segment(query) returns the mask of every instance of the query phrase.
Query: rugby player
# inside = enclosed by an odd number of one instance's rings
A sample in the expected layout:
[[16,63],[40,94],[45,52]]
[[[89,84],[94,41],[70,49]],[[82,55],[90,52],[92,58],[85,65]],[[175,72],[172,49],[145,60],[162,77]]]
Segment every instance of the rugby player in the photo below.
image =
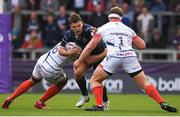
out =
[[[74,73],[76,81],[82,93],[82,96],[81,96],[79,101],[76,104],[77,107],[82,107],[84,103],[88,102],[89,100],[85,77],[84,74],[92,65],[94,69],[95,69],[99,63],[106,55],[105,45],[101,42],[99,44],[94,50],[91,55],[87,57],[85,61],[79,66],[75,68],[74,69]],[[71,29],[68,31],[67,31],[62,40],[61,46],[65,46],[67,42],[76,42],[81,48],[83,50],[91,39],[94,34],[96,30],[95,28],[83,22],[79,14],[75,13],[72,13],[69,17],[69,24]],[[106,87],[104,87],[103,90],[103,97],[104,106],[105,110],[107,110],[109,106],[109,101],[107,95]],[[66,56],[67,54],[67,50],[66,52],[64,48],[61,48],[60,51],[62,54],[62,55]]]
[[95,98],[96,106],[94,106],[90,108],[84,109],[87,111],[104,111],[103,106],[102,94],[103,92],[102,81],[106,79],[108,77],[115,73],[115,72],[118,68],[122,68],[125,72],[129,74],[141,89],[143,89],[146,93],[148,95],[158,103],[163,110],[170,112],[176,112],[179,110],[178,109],[166,103],[165,99],[161,96],[157,90],[151,83],[147,81],[146,77],[140,64],[138,61],[136,53],[134,51],[133,47],[134,47],[141,50],[146,48],[146,44],[145,43],[133,30],[122,23],[121,21],[123,14],[123,12],[121,8],[117,7],[112,7],[114,8],[111,8],[108,16],[109,20],[109,22],[100,27],[89,43],[85,48],[81,54],[78,60],[76,60],[76,64],[77,66],[84,62],[84,61],[99,44],[102,40],[106,43],[107,49],[107,55],[103,60],[98,66],[94,72],[91,78],[92,91]]
[[43,95],[39,100],[35,102],[34,107],[40,109],[46,109],[47,107],[45,103],[47,100],[51,98],[55,95],[65,86],[67,82],[67,78],[65,73],[63,69],[63,66],[68,62],[74,59],[72,59],[72,58],[79,55],[81,51],[80,47],[79,49],[78,47],[70,50],[64,50],[68,53],[65,55],[61,55],[60,48],[65,48],[61,46],[61,42],[54,47],[54,48],[50,50],[46,53],[41,56],[38,60],[33,70],[31,78],[21,83],[17,88],[11,95],[6,98],[2,105],[2,108],[7,109],[8,109],[11,103],[19,96],[23,94],[29,90],[27,89],[29,89],[38,83],[43,79],[47,80],[49,82],[53,84],[47,89]]

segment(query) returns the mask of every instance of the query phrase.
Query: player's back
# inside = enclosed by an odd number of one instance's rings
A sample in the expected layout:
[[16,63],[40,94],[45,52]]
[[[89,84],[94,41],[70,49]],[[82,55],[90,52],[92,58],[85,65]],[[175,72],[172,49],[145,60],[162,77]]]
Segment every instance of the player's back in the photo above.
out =
[[111,55],[116,56],[117,54],[121,54],[126,51],[133,51],[132,54],[133,52],[133,56],[136,56],[135,52],[133,50],[135,50],[132,47],[132,40],[135,35],[136,35],[134,31],[130,28],[125,25],[121,22],[110,22],[108,23],[107,23],[101,27],[99,28],[97,34],[98,32],[101,36],[104,42],[106,43],[108,55]]
[[42,65],[47,69],[57,70],[57,71],[63,67],[69,59],[66,57],[59,55],[59,50],[61,47],[61,42],[59,43],[46,53],[41,56],[38,61],[38,63]]

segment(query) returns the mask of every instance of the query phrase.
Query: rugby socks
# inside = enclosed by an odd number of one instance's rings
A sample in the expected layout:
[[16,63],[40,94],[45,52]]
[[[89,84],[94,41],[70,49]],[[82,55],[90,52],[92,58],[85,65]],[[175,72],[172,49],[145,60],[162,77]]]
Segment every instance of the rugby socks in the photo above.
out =
[[13,100],[17,97],[24,93],[33,86],[33,82],[31,80],[27,80],[23,82],[17,87],[17,88],[8,98],[9,100]]
[[88,95],[88,91],[87,90],[85,77],[83,76],[81,80],[77,81],[76,79],[76,81],[81,91],[83,96],[87,96]]
[[104,86],[103,89],[103,102],[107,102],[108,101],[107,92],[106,86]]
[[155,87],[151,84],[151,85],[146,86],[145,90],[148,95],[152,98],[158,103],[160,104],[161,103],[166,101],[161,97],[161,96]]
[[59,87],[54,84],[52,84],[46,91],[43,95],[39,100],[39,101],[44,103],[46,101],[55,95],[62,89],[64,85],[61,87]]
[[103,95],[103,87],[101,86],[96,86],[98,87],[94,87],[92,90],[92,92],[95,98],[96,106],[103,106],[103,97],[102,99]]

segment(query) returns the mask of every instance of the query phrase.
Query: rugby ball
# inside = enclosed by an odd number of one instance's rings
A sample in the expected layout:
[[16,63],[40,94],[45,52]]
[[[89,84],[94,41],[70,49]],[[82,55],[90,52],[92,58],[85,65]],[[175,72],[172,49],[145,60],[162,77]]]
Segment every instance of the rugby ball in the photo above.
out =
[[65,47],[67,50],[71,50],[77,48],[78,48],[80,47],[76,44],[78,43],[72,42],[68,42],[65,46]]

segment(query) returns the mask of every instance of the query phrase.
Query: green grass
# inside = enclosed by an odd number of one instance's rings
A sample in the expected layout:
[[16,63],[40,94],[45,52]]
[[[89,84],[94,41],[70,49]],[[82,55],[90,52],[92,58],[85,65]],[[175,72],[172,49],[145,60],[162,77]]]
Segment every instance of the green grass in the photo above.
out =
[[[49,109],[41,110],[36,109],[33,107],[33,103],[42,95],[40,94],[24,94],[15,100],[10,107],[11,108],[6,110],[0,108],[0,116],[19,116],[23,115],[27,116],[43,116],[41,115],[48,116],[63,116],[61,115],[70,116],[80,116],[78,115],[86,116],[84,115],[93,116],[119,116],[124,115],[122,116],[134,115],[139,116],[137,115],[147,116],[151,116],[155,115],[162,116],[160,115],[167,116],[180,116],[180,112],[176,113],[169,113],[164,111],[160,109],[159,105],[147,96],[145,95],[128,95],[130,94],[125,95],[121,94],[109,94],[111,110],[102,112],[88,112],[84,111],[84,108],[92,106],[94,103],[92,96],[91,97],[91,101],[85,105],[84,104],[83,108],[79,109],[75,107],[75,104],[78,99],[80,95],[78,94],[59,94],[54,97],[46,103],[50,108]],[[176,107],[180,108],[180,95],[163,95],[163,96],[167,101],[173,105],[176,105]],[[7,96],[7,94],[0,94],[0,103],[4,102],[3,101]]]

